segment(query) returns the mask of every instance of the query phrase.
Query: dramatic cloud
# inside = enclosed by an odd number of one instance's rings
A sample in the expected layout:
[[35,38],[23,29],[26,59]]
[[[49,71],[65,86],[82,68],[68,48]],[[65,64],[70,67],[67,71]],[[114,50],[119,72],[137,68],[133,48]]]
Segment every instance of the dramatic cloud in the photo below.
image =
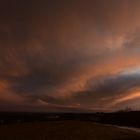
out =
[[9,110],[50,111],[78,111],[119,109],[128,106],[140,106],[138,102],[140,95],[140,65],[139,61],[140,57],[140,18],[140,0],[119,0],[115,1],[111,0],[58,0],[27,0],[23,1],[13,0],[14,1],[7,0],[0,3],[0,88],[0,110]]

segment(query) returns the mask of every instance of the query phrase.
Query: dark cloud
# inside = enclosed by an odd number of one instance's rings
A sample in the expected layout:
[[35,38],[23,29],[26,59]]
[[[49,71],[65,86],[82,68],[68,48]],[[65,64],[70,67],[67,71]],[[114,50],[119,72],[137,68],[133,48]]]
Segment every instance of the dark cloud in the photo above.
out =
[[[81,109],[97,108],[104,109],[100,104],[106,105],[106,109],[113,101],[123,106],[123,101],[128,103],[128,96],[135,88],[139,89],[139,72],[135,73],[127,73],[131,70],[133,71],[139,67],[139,39],[140,19],[139,21],[140,4],[140,0],[119,0],[115,1],[109,0],[84,0],[68,1],[62,0],[58,1],[54,0],[29,0],[21,1],[15,0],[11,1],[7,0],[5,1],[1,1],[0,8],[0,90],[1,92],[0,99],[3,103],[3,108],[9,108],[5,106],[13,106],[19,109],[23,110],[29,105],[32,111],[34,106],[40,110],[45,110],[45,108],[49,110],[65,110],[68,108],[73,108],[70,110]],[[126,71],[127,75],[121,72]]]
[[110,76],[104,77],[100,79],[95,82],[93,78],[89,81],[87,83],[86,89],[77,93],[73,94],[75,95],[68,99],[57,99],[50,97],[44,96],[46,97],[39,97],[43,100],[51,104],[67,105],[72,104],[76,106],[78,105],[76,104],[80,104],[80,106],[84,107],[89,106],[93,108],[95,108],[98,106],[102,107],[101,108],[105,106],[111,107],[112,106],[107,106],[111,103],[115,102],[117,99],[123,97],[121,96],[126,96],[130,94],[130,92],[132,92],[138,90],[139,90],[140,84],[140,77],[139,73],[137,73],[133,72],[135,73],[126,74],[122,73],[118,75],[114,76]]

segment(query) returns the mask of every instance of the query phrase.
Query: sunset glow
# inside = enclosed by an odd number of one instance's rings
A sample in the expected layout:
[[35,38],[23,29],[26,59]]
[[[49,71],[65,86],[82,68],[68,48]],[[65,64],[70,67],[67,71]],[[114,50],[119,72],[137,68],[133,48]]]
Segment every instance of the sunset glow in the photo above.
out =
[[[13,1],[7,0],[0,3],[0,88],[0,110],[5,111],[13,110],[20,111],[82,111],[98,109],[99,110],[114,110],[123,108],[127,106],[132,106],[132,103],[140,98],[140,14],[140,0],[134,0],[72,0],[68,1],[62,0],[58,1],[44,0],[39,1],[35,0],[28,1],[26,0],[24,2],[16,0]],[[136,105],[140,108],[140,103]]]

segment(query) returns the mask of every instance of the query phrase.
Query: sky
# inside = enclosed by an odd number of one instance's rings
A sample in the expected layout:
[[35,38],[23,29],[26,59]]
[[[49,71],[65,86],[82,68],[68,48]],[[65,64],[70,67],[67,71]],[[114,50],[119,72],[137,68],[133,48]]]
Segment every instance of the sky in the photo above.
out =
[[56,0],[2,0],[0,3],[0,111],[36,111],[61,112],[69,111],[73,112],[86,111],[99,111],[119,110],[127,107],[131,107],[136,109],[140,109],[140,0]]

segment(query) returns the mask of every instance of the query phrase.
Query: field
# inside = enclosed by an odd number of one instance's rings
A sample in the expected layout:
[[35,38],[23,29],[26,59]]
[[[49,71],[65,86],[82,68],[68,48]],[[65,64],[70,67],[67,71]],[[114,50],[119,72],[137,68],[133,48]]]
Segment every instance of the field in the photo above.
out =
[[129,130],[122,129],[111,126],[107,126],[102,124],[97,124],[92,122],[84,121],[70,121],[67,120],[63,121],[58,121],[38,122],[23,123],[9,124],[1,124],[0,127],[0,140],[139,140],[140,138],[140,133]]

